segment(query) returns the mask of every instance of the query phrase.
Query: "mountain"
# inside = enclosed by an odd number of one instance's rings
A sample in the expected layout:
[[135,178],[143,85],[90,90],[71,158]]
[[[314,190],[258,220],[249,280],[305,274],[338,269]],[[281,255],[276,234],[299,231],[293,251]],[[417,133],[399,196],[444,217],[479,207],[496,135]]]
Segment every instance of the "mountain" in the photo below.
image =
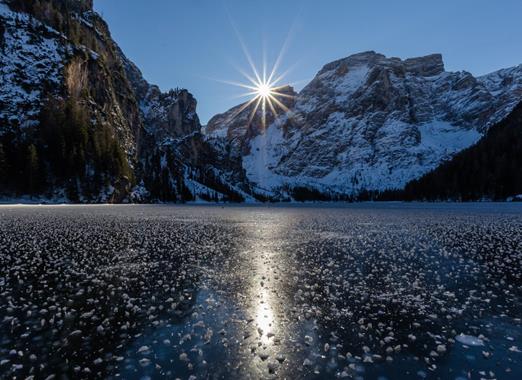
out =
[[[479,140],[490,126],[503,119],[522,98],[522,66],[503,70],[481,77],[475,77],[467,72],[446,72],[440,54],[410,59],[389,58],[374,52],[363,52],[325,65],[311,82],[287,104],[288,110],[269,120],[262,131],[254,126],[255,134],[248,122],[250,111],[239,106],[210,120],[206,128],[207,139],[223,155],[239,155],[247,177],[256,192],[279,199],[295,196],[297,190],[332,196],[356,196],[366,191],[380,191],[403,188],[408,182],[423,175]],[[259,115],[255,115],[250,123],[259,124]]]
[[170,201],[183,200],[195,200],[199,198],[204,200],[239,201],[252,200],[243,170],[236,161],[228,159],[219,159],[216,151],[204,138],[201,125],[196,110],[197,100],[186,89],[175,89],[163,94],[157,85],[152,85],[145,81],[139,69],[119,51],[125,72],[133,89],[143,123],[144,133],[139,146],[140,168],[139,173],[142,181],[132,194],[141,198],[145,193],[150,195],[143,200],[155,200]]
[[[263,106],[256,101],[242,104],[231,109],[225,113],[217,115],[210,119],[206,127],[207,134],[213,137],[225,137],[231,151],[230,154],[238,159],[242,156],[250,153],[250,144],[251,140],[265,133],[265,127],[272,124],[276,119],[278,115],[276,109],[272,110],[268,105]],[[292,108],[295,104],[296,93],[291,86],[286,86],[277,90],[276,98],[287,108]]]
[[123,53],[111,37],[108,26],[93,9],[92,0],[0,0],[0,130],[0,178],[0,194],[8,197],[28,195],[50,199],[89,202],[165,201],[188,200],[199,198],[244,200],[250,197],[232,183],[246,183],[242,169],[233,161],[212,159],[216,155],[212,146],[204,140],[196,110],[197,102],[187,90],[177,89],[164,93],[146,81],[139,70]]
[[476,144],[460,152],[451,159],[419,179],[414,180],[407,184],[400,198],[412,200],[456,200],[473,201],[485,199],[496,200],[504,200],[515,197],[522,197],[522,103],[520,103],[504,120],[491,127],[483,138]]

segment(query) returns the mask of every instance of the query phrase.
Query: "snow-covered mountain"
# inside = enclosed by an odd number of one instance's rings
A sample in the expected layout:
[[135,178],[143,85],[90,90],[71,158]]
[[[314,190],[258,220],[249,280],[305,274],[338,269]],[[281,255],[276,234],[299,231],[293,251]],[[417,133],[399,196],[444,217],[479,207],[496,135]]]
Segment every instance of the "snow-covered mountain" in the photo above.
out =
[[[241,141],[241,162],[248,178],[257,192],[276,197],[285,197],[292,193],[292,188],[305,187],[336,194],[355,195],[363,191],[378,191],[401,188],[409,181],[431,170],[463,149],[477,142],[490,126],[504,118],[522,98],[522,65],[476,78],[468,72],[446,72],[440,54],[410,59],[389,58],[374,52],[363,52],[325,65],[308,85],[287,104],[290,110],[270,119],[265,129],[253,134],[248,123],[248,108],[237,115],[238,107],[211,119],[206,128],[207,139],[224,155],[237,152],[238,135]],[[252,123],[260,123],[256,115]]]

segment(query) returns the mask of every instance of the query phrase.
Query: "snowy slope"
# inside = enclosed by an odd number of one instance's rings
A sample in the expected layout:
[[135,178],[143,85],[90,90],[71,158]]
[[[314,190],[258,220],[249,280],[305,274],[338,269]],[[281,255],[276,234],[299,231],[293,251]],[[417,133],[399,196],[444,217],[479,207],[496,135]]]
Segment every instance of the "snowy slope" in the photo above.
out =
[[[62,73],[65,50],[62,41],[63,37],[55,31],[27,15],[11,11],[6,4],[0,1],[0,22],[3,26],[4,32],[0,39],[0,123],[8,126],[23,127],[33,125],[38,116],[43,91],[47,88],[59,87],[63,81]],[[0,128],[0,134],[5,132],[8,128]]]

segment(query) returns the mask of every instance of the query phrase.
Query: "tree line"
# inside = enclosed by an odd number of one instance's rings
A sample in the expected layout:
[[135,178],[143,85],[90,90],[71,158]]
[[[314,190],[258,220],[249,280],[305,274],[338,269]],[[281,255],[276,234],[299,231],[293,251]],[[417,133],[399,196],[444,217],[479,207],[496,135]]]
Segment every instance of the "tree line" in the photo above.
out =
[[41,109],[38,126],[24,131],[7,133],[0,137],[0,188],[5,193],[12,193],[18,196],[44,194],[60,187],[65,189],[68,197],[74,201],[80,198],[93,199],[105,188],[123,177],[132,183],[133,175],[126,154],[107,126],[100,124],[91,124],[88,113],[80,103],[72,99],[64,100],[50,99]]

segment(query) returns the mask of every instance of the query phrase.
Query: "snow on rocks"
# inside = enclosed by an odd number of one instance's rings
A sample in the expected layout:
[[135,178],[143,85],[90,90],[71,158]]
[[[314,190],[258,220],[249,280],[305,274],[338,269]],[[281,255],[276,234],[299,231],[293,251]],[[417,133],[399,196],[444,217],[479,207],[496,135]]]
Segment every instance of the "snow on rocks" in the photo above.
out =
[[269,116],[266,128],[254,128],[259,122],[257,115],[249,125],[247,120],[252,113],[249,107],[236,107],[211,119],[206,128],[208,141],[225,154],[230,151],[242,159],[242,164],[248,178],[260,193],[286,199],[289,187],[305,186],[325,192],[355,195],[364,190],[399,189],[411,180],[419,177],[477,141],[491,125],[507,116],[522,97],[522,65],[477,78],[466,72],[445,72],[442,57],[438,54],[403,60],[369,51],[350,56],[325,65],[317,75],[300,93],[290,95],[294,103],[285,105],[291,110],[282,113],[274,120]]
[[[0,120],[3,124],[23,127],[34,124],[37,120],[44,89],[54,86],[58,88],[63,81],[62,72],[66,52],[63,37],[58,33],[26,14],[13,12],[5,3],[0,2],[0,22],[5,28],[3,35],[3,46],[0,50],[0,101],[2,105],[0,112]],[[0,129],[0,134],[6,131]]]

